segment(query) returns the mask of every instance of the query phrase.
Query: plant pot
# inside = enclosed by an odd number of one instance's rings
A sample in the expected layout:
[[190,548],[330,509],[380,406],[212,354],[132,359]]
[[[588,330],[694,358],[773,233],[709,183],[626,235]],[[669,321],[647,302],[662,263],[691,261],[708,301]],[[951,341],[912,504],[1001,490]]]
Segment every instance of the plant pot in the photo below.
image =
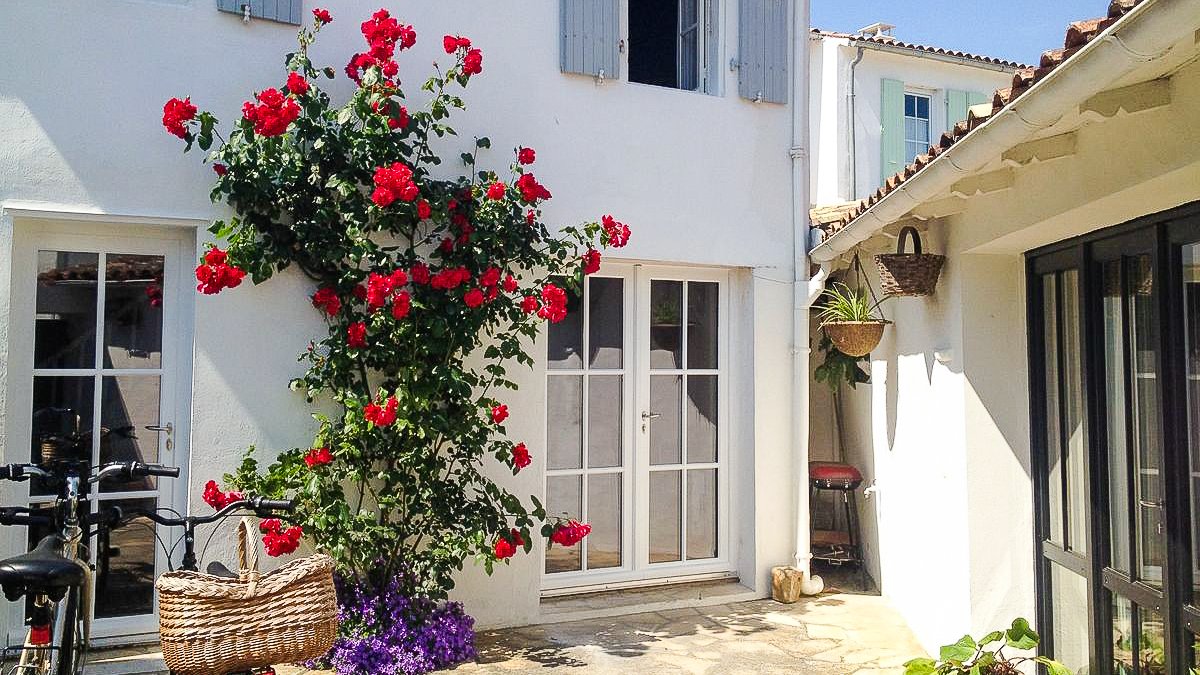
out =
[[884,328],[888,322],[883,321],[853,322],[832,321],[822,324],[822,328],[839,351],[849,356],[858,357],[867,355],[878,345],[882,338]]
[[[901,232],[896,253],[876,255],[875,260],[879,271],[881,287],[885,295],[915,297],[926,296],[933,293],[945,260],[945,256],[923,253],[920,237],[913,227],[905,227]],[[912,238],[914,253],[905,253],[905,241]]]

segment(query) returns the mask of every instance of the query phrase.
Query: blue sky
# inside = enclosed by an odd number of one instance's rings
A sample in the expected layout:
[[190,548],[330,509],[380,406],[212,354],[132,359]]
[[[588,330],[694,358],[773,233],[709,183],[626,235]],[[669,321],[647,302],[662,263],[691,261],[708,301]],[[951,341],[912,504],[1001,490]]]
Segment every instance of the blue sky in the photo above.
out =
[[896,25],[895,36],[901,40],[965,51],[1035,64],[1042,51],[1062,46],[1067,24],[1072,21],[1103,16],[1107,10],[1108,0],[811,0],[813,27],[849,32],[879,21]]

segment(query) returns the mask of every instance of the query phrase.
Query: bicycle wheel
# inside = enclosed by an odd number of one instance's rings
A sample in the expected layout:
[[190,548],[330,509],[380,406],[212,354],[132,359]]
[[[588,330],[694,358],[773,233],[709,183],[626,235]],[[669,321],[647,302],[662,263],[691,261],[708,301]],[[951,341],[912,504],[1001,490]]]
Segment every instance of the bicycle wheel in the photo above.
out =
[[58,648],[52,652],[50,673],[54,675],[81,675],[85,666],[88,643],[87,629],[85,619],[86,609],[83,605],[83,587],[73,587],[59,604],[55,618],[53,639]]

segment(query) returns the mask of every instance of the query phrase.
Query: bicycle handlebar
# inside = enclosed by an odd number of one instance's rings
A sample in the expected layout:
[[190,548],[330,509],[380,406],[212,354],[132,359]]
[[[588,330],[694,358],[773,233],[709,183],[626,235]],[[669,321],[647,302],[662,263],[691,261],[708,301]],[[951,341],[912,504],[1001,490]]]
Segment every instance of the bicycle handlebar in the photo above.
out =
[[[114,477],[132,478],[154,476],[177,478],[180,474],[180,468],[134,461],[132,462],[114,462],[100,466],[95,476],[89,477],[89,483],[96,483]],[[0,480],[8,480],[18,482],[24,482],[32,477],[45,478],[54,477],[53,473],[46,470],[35,464],[10,464],[0,466]]]
[[232,502],[209,515],[201,516],[169,517],[157,512],[137,512],[137,516],[144,516],[159,524],[170,527],[181,527],[212,523],[222,519],[236,511],[246,509],[251,510],[258,514],[266,514],[273,511],[292,512],[296,506],[292,500],[274,500],[261,497],[253,497]]

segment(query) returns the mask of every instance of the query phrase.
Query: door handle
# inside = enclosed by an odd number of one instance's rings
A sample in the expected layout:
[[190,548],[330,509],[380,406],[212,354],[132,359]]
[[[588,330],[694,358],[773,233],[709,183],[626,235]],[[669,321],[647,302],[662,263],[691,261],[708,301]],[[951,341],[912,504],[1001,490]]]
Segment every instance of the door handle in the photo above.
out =
[[1139,505],[1145,508],[1163,509],[1164,505],[1164,501],[1157,501],[1139,500]]
[[662,415],[659,413],[655,413],[647,411],[643,411],[641,414],[641,418],[644,420],[650,420],[660,418]]
[[144,428],[149,431],[166,434],[166,450],[170,453],[173,449],[173,424],[169,422],[165,425],[146,425]]

